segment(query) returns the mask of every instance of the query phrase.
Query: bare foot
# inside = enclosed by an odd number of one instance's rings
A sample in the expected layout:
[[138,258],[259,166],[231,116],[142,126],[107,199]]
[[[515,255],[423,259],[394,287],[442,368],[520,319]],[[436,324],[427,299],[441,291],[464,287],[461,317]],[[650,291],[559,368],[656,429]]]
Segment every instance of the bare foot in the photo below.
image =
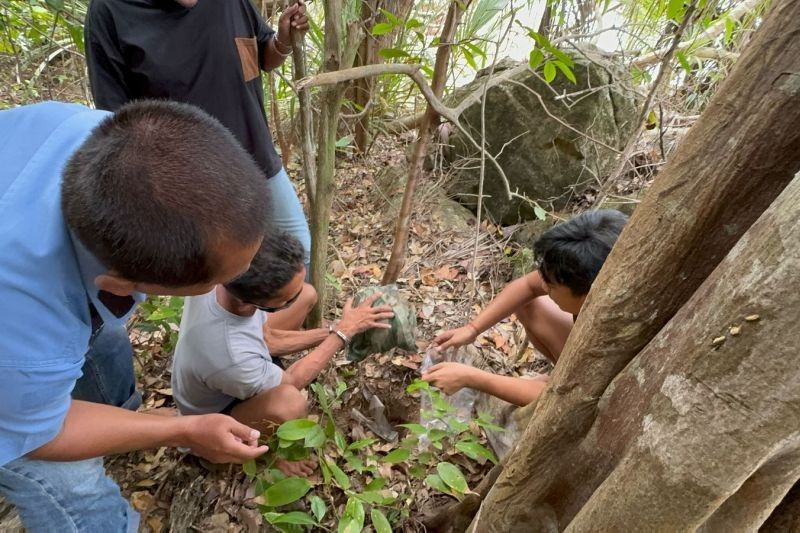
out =
[[308,477],[312,475],[317,466],[315,459],[308,459],[297,461],[290,461],[282,459],[278,459],[274,465],[282,472],[288,476],[295,476]]

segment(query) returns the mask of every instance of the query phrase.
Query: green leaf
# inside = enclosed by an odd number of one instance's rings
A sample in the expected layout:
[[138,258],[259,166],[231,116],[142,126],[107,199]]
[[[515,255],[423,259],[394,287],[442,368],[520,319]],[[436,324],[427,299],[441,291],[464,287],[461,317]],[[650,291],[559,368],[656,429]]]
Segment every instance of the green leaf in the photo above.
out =
[[373,508],[371,511],[371,518],[373,527],[376,533],[392,533],[391,525],[385,515],[377,508]]
[[51,8],[56,11],[60,11],[64,9],[64,0],[46,0],[46,4]]
[[307,479],[298,477],[290,477],[274,484],[265,491],[264,496],[266,501],[265,504],[272,507],[277,507],[297,501],[304,496],[311,489],[312,485]]
[[676,52],[676,56],[681,66],[685,71],[687,73],[691,73],[692,67],[688,60],[686,56],[682,51]]
[[380,459],[386,463],[394,464],[402,462],[406,460],[410,455],[410,450],[403,448],[398,448],[389,453]]
[[366,503],[378,504],[383,505],[389,505],[395,501],[395,497],[387,494],[383,494],[377,491],[365,491],[361,493],[354,494],[355,497],[362,501]]
[[393,30],[394,26],[390,23],[382,22],[384,23],[378,23],[373,26],[371,32],[373,36],[379,36],[387,34]]
[[574,84],[578,83],[577,82],[576,78],[571,68],[565,64],[561,61],[556,60],[552,62],[564,75],[568,80]]
[[319,427],[317,423],[308,419],[297,419],[285,422],[277,429],[276,434],[280,439],[291,441],[303,440],[314,431],[312,430]]
[[667,18],[680,22],[679,18],[683,18],[681,16],[683,12],[684,4],[684,0],[669,0],[666,10],[666,14]]
[[468,486],[466,480],[458,467],[448,462],[440,462],[437,466],[437,472],[445,484],[458,493],[462,494],[468,491]]
[[256,476],[257,472],[256,461],[252,459],[242,465],[243,470],[247,476],[251,478]]
[[402,21],[396,16],[392,13],[384,9],[380,9],[380,11],[388,21],[394,25],[401,25]]
[[335,146],[337,148],[344,148],[350,146],[353,140],[354,136],[352,135],[348,135],[341,138],[336,141]]
[[426,469],[421,465],[411,465],[408,470],[410,476],[414,478],[421,478],[426,474]]
[[553,48],[549,50],[556,59],[562,62],[570,68],[574,66],[574,62],[572,58],[568,55],[562,51],[557,48],[553,47]]
[[463,54],[465,59],[470,67],[474,70],[478,70],[478,67],[473,55],[467,48],[462,46],[461,51]]
[[444,482],[439,475],[435,474],[429,474],[425,479],[425,483],[432,488],[443,493],[449,494],[452,492],[449,488]]
[[420,379],[416,379],[406,387],[406,393],[412,393],[416,391],[422,389],[427,390],[431,387],[429,383]]
[[381,477],[377,477],[371,481],[364,487],[365,491],[376,491],[381,489],[386,485],[386,480]]
[[552,61],[547,61],[544,66],[543,73],[545,81],[549,84],[555,79],[556,75],[556,68]]
[[352,443],[348,446],[347,445],[347,450],[359,450],[368,447],[378,441],[374,438],[367,438],[365,439],[361,439]]
[[733,34],[735,27],[735,23],[730,17],[726,17],[724,24],[725,25],[724,36],[724,43],[729,46],[732,41]]
[[412,18],[407,21],[406,21],[405,25],[408,30],[411,30],[424,27],[423,23],[417,19],[413,18]]
[[423,434],[427,432],[426,428],[420,424],[414,423],[407,423],[398,425],[407,429],[415,434]]
[[[271,524],[285,524],[308,525],[312,526],[317,525],[317,522],[310,516],[307,513],[299,511],[291,511],[293,512],[281,513],[266,513],[265,516]],[[277,516],[273,516],[271,520],[268,515],[279,515]]]
[[541,220],[545,220],[546,218],[547,213],[543,208],[538,205],[534,205],[534,213],[537,219]]
[[497,460],[493,452],[475,441],[463,441],[463,440],[456,443],[455,448],[474,460],[484,458],[496,464]]
[[529,67],[534,70],[542,63],[544,59],[544,55],[542,51],[538,48],[534,48],[529,55]]
[[327,511],[327,507],[323,499],[316,495],[312,495],[309,499],[312,512],[317,520],[317,521],[321,521],[324,517]]
[[343,451],[348,449],[345,437],[339,431],[335,431],[334,436],[334,441],[338,449]]
[[333,477],[337,482],[342,489],[346,490],[350,488],[350,479],[341,469],[336,463],[327,463]]
[[379,51],[380,56],[385,59],[392,59],[405,57],[409,57],[408,53],[400,49],[396,48],[384,48]]
[[317,425],[312,431],[311,434],[307,435],[304,442],[305,447],[310,448],[318,448],[322,446],[325,442],[326,436],[322,428]]
[[363,528],[365,517],[365,513],[363,503],[355,497],[351,495],[348,499],[338,530],[341,533],[359,533]]

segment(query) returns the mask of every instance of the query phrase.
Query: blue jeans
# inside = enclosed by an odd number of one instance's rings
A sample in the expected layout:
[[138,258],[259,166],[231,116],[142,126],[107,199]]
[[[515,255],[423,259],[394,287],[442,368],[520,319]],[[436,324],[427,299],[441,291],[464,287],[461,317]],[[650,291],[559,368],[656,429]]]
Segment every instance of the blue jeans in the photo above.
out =
[[26,530],[31,533],[63,533],[129,532],[134,533],[138,530],[139,516],[122,497],[116,483],[106,476],[102,458],[71,462],[38,461],[22,457],[0,467],[0,489],[9,502],[15,505]]
[[[42,461],[22,457],[0,467],[0,491],[10,503],[14,504],[26,529],[32,533],[45,532],[137,532],[139,516],[122,496],[116,483],[106,476],[102,458],[70,462]],[[92,335],[82,374],[73,391],[73,398],[98,403],[108,404],[135,410],[141,404],[141,396],[135,389],[132,348],[125,327],[107,328],[103,326]]]
[[305,249],[304,262],[308,273],[310,262],[311,238],[308,223],[296,192],[284,168],[282,168],[277,174],[267,180],[268,188],[272,200],[271,205],[272,211],[270,219],[275,228],[289,233],[299,240]]

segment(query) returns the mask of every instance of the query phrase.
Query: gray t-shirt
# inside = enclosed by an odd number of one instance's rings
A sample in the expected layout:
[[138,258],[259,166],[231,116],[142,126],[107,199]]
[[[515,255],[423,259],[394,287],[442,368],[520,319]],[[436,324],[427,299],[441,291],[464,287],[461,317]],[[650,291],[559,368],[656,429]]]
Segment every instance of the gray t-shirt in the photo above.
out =
[[238,316],[226,310],[217,302],[215,289],[204,295],[186,298],[180,329],[180,334],[173,361],[172,378],[173,395],[180,412],[185,415],[221,412],[235,400],[246,400],[261,392],[278,386],[281,382],[283,371],[273,363],[263,337],[262,328],[267,316],[265,312],[257,310],[253,316],[247,317]]

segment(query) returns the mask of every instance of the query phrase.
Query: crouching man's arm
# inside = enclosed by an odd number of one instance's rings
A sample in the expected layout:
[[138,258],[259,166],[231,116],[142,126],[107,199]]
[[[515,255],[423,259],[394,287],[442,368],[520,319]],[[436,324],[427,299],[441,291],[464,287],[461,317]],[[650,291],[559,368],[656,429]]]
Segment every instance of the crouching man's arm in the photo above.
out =
[[[372,307],[374,302],[380,297],[380,292],[372,295],[357,307],[352,308],[352,299],[348,300],[344,308],[341,320],[333,329],[341,332],[349,339],[358,334],[373,328],[380,328],[387,329],[391,327],[385,320],[392,318],[394,314],[391,307],[387,305]],[[337,335],[331,333],[316,349],[290,366],[284,374],[283,383],[288,383],[299,389],[304,388],[316,378],[343,345],[343,340]]]
[[531,379],[498,375],[470,366],[458,363],[444,362],[432,366],[422,375],[422,379],[441,389],[446,394],[450,395],[465,387],[481,391],[519,406],[524,406],[539,398],[547,385],[547,375]]
[[213,462],[224,463],[243,463],[267,452],[267,446],[258,446],[259,432],[225,415],[215,414],[192,416],[165,417],[138,413],[115,407],[88,402],[73,400],[60,431],[54,439],[28,454],[33,459],[60,461],[72,461],[163,446],[191,448],[193,452]]

